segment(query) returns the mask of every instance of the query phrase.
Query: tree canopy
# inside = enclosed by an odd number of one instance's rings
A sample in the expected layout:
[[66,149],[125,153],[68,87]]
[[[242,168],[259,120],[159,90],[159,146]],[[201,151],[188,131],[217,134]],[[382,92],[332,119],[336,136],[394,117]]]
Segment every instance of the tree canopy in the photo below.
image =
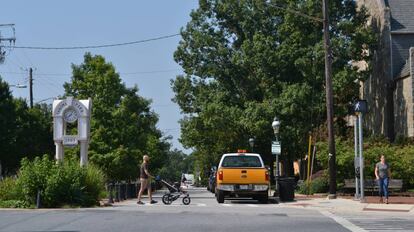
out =
[[13,97],[7,83],[0,78],[0,161],[1,169],[0,176],[7,174],[14,174],[19,166],[20,161],[23,157],[32,158],[41,154],[52,154],[53,150],[51,108],[45,104],[35,104],[33,108],[29,108],[25,100]]
[[167,152],[170,148],[169,144],[156,127],[158,117],[150,108],[151,101],[138,95],[138,89],[136,86],[132,88],[127,88],[112,64],[105,61],[104,57],[97,55],[93,55],[86,53],[84,57],[84,62],[79,65],[72,65],[73,75],[71,81],[64,85],[66,95],[81,99],[92,98],[91,138],[89,149],[90,161],[100,166],[110,179],[115,180],[125,180],[137,178],[139,174],[138,169],[143,155],[147,153],[151,156],[152,169],[158,169],[162,167],[165,161]]
[[[175,93],[174,101],[177,102],[185,116],[181,121],[182,134],[181,141],[186,147],[195,149],[202,169],[207,171],[210,165],[216,165],[221,154],[234,151],[238,148],[248,148],[248,137],[255,137],[254,151],[262,154],[266,164],[270,165],[274,158],[270,153],[270,145],[273,134],[271,124],[276,115],[281,121],[280,136],[282,143],[282,157],[291,159],[301,157],[305,152],[308,133],[322,127],[326,119],[325,102],[323,32],[322,23],[297,15],[295,11],[312,16],[322,18],[322,2],[317,0],[233,0],[229,1],[211,0],[199,0],[199,8],[191,12],[191,20],[181,32],[182,38],[174,55],[175,61],[184,69],[184,74],[176,77],[172,82],[172,88]],[[368,17],[364,8],[358,10],[353,0],[330,0],[331,35],[333,55],[333,74],[335,113],[337,128],[343,128],[342,118],[346,115],[349,102],[358,96],[359,87],[357,80],[365,79],[369,70],[360,71],[353,65],[353,61],[365,61],[369,64],[371,57],[366,51],[372,47],[375,41],[373,32],[365,25]]]

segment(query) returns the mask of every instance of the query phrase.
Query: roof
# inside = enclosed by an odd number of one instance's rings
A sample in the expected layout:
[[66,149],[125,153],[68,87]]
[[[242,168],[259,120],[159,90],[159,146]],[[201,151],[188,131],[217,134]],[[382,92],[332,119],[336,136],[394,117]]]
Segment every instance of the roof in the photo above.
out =
[[410,66],[409,62],[406,62],[406,63],[403,67],[401,71],[398,75],[397,78],[402,78],[406,77],[410,75]]
[[414,34],[414,0],[386,0],[386,5],[390,8],[391,16],[391,31],[394,32],[402,32],[400,33],[413,32]]

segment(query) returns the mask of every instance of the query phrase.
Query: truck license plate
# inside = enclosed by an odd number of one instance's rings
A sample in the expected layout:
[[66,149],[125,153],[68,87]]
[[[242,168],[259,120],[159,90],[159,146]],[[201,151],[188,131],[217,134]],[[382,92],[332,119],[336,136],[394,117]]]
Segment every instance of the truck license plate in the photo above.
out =
[[247,185],[240,185],[239,188],[241,190],[248,190],[249,188],[249,186]]

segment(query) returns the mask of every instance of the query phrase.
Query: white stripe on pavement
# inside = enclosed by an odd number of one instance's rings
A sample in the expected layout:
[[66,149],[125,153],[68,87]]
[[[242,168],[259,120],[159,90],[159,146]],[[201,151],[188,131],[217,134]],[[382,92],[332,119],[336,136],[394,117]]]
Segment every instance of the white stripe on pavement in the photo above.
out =
[[260,207],[257,205],[251,204],[247,204],[247,206],[252,207]]
[[229,207],[233,206],[230,204],[222,204],[222,206]]
[[203,206],[201,207],[208,206],[206,204],[202,203],[198,203],[197,206]]
[[344,218],[337,216],[333,214],[328,211],[321,210],[320,212],[325,216],[330,218],[334,220],[341,225],[347,229],[353,232],[368,232],[368,231],[362,228],[355,225],[349,221]]

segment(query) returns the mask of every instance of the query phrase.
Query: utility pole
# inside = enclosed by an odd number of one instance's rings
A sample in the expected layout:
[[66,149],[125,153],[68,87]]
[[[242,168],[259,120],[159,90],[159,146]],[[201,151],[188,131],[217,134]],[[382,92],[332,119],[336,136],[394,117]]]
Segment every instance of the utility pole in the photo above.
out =
[[332,55],[330,43],[329,30],[329,21],[328,0],[323,0],[323,26],[324,36],[325,58],[325,73],[326,97],[327,119],[328,138],[329,152],[329,192],[328,199],[336,199],[336,160],[335,141],[334,137],[333,112],[333,101],[332,78]]
[[10,45],[15,43],[16,39],[15,37],[15,33],[14,24],[0,24],[0,27],[10,27],[12,29],[13,35],[12,37],[7,37],[9,38],[2,37],[1,32],[0,30],[0,64],[4,62],[6,54],[6,52],[2,50],[3,46],[2,43],[3,41],[7,41],[11,44]]
[[29,68],[29,94],[30,108],[33,108],[33,69],[31,68]]

